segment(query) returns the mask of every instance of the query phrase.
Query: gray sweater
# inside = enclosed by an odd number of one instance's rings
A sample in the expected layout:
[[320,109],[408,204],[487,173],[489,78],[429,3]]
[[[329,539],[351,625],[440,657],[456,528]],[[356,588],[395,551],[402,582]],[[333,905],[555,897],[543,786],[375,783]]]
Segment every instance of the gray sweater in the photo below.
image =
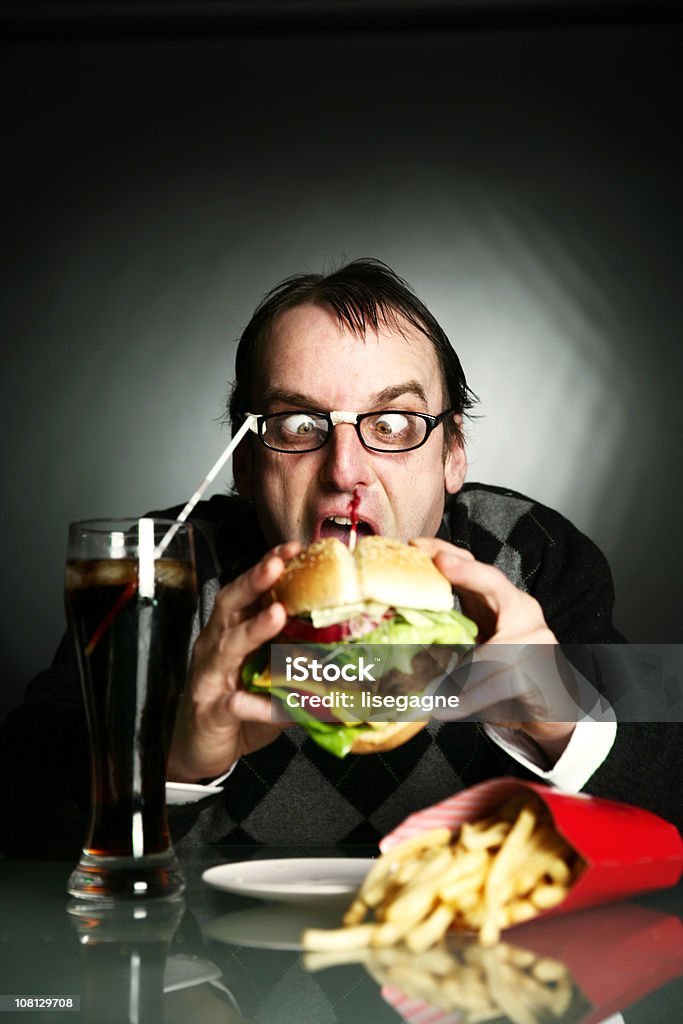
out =
[[[314,844],[374,843],[413,810],[439,800],[466,786],[502,774],[526,776],[526,771],[495,745],[475,723],[432,723],[407,744],[386,754],[338,759],[320,749],[297,728],[289,729],[273,744],[241,760],[225,784],[223,793],[188,806],[169,808],[171,828],[178,849],[203,843]],[[558,513],[512,491],[470,483],[448,500],[439,536],[470,550],[477,559],[498,566],[517,586],[536,597],[569,659],[618,705],[621,693],[637,694],[650,668],[612,626],[613,589],[608,565],[596,546]],[[0,828],[0,848],[8,853],[77,856],[85,829],[88,799],[87,738],[79,685],[68,642],[64,640],[51,668],[34,679],[23,702],[8,718],[0,734],[0,772],[4,782]],[[588,792],[641,804],[683,826],[683,780],[680,725],[647,720],[647,711],[639,722],[621,722],[611,754],[585,787]],[[255,562],[267,548],[251,505],[236,497],[218,496],[197,505],[192,520],[200,532],[197,548],[200,597],[196,630],[208,619],[217,589]],[[159,513],[171,517],[179,508]]]

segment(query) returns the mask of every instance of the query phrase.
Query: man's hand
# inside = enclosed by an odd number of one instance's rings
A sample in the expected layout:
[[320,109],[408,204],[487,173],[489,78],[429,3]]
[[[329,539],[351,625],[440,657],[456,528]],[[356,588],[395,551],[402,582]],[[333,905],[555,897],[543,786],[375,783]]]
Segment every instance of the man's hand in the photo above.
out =
[[298,542],[290,542],[274,548],[257,564],[219,592],[210,619],[195,643],[186,687],[178,708],[168,764],[168,780],[183,782],[196,782],[221,775],[241,756],[257,750],[276,739],[283,727],[272,722],[270,699],[240,689],[240,674],[245,658],[265,643],[277,636],[284,626],[287,615],[282,603],[276,602],[264,606],[264,598],[282,572],[286,560],[299,553],[301,546]]
[[479,645],[468,661],[468,680],[461,698],[463,716],[478,715],[490,722],[521,729],[536,741],[553,765],[564,750],[574,730],[578,708],[571,696],[573,689],[573,675],[560,650],[557,639],[547,625],[540,605],[534,598],[515,587],[499,569],[478,561],[467,551],[435,538],[422,538],[413,542],[428,554],[458,592],[463,613],[476,622],[479,628]]

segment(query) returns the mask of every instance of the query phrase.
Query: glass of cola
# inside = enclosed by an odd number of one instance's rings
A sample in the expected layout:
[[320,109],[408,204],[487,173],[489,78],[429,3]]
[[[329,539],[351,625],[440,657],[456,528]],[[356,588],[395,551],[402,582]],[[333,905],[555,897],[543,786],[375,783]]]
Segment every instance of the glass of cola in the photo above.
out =
[[166,764],[178,698],[184,685],[196,595],[196,581],[192,527],[155,518],[78,521],[69,526],[65,592],[67,619],[75,647],[85,705],[89,737],[91,807],[89,824],[81,857],[67,884],[70,895],[101,902],[181,896],[185,882],[169,836],[165,795]]

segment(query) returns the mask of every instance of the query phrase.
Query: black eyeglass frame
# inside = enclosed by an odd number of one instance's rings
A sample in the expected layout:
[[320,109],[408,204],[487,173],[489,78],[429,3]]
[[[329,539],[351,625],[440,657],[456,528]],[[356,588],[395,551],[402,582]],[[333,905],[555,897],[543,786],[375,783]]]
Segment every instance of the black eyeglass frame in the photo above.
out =
[[[354,426],[358,439],[366,450],[383,454],[403,454],[420,448],[426,443],[435,428],[441,424],[449,415],[454,415],[457,410],[450,408],[437,415],[408,410],[391,408],[361,413],[337,410],[323,412],[319,410],[303,409],[283,410],[273,414],[244,413],[244,417],[251,417],[250,430],[256,434],[261,442],[268,450],[286,454],[305,454],[322,449],[330,440],[334,426],[344,423]],[[425,435],[419,443],[406,448],[377,448],[367,443],[361,433],[361,424],[363,420],[381,415],[384,413],[398,414],[415,416],[423,420],[426,425]],[[278,448],[267,443],[263,435],[268,420],[277,417],[307,413],[325,420],[328,426],[327,433],[322,442],[314,447],[299,450]]]

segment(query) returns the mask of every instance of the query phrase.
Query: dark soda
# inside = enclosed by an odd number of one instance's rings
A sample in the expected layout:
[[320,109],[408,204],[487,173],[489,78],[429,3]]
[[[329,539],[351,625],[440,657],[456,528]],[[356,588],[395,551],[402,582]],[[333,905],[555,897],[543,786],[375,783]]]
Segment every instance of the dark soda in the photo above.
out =
[[65,601],[70,630],[76,646],[90,736],[91,820],[83,852],[99,857],[145,857],[169,850],[169,844],[164,785],[167,758],[178,698],[183,689],[196,593],[193,566],[169,558],[156,561],[153,597],[140,596],[137,585],[138,563],[134,558],[68,561],[67,565]]

